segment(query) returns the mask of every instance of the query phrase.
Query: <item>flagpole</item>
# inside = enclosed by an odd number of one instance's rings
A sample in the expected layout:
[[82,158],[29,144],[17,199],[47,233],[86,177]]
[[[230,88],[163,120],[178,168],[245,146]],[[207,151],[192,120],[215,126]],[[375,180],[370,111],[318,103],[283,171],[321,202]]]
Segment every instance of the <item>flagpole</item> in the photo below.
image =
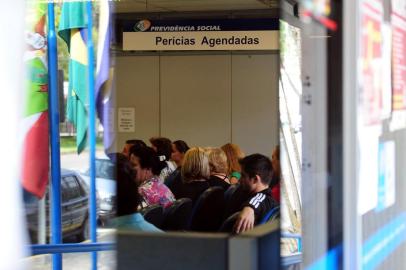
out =
[[[96,140],[95,127],[96,129],[95,120],[95,105],[96,105],[94,81],[94,49],[92,38],[92,30],[93,26],[92,17],[92,4],[91,0],[88,0],[87,5],[88,39],[87,37],[88,60],[89,92],[89,129],[88,127],[89,142],[90,154],[89,152],[90,160],[90,231],[91,241],[96,244],[97,240],[96,201],[95,171],[95,150]],[[97,269],[97,252],[92,252],[92,269],[95,270]]]
[[[57,68],[57,49],[54,18],[54,5],[51,0],[48,4],[48,55],[49,101],[50,125],[51,159],[51,174],[52,178],[51,185],[51,230],[52,228],[51,241],[52,244],[60,244],[62,239],[61,226],[61,206],[60,183],[60,154],[59,119],[59,98],[57,86],[58,79]],[[52,254],[53,262],[53,270],[62,270],[62,254]]]

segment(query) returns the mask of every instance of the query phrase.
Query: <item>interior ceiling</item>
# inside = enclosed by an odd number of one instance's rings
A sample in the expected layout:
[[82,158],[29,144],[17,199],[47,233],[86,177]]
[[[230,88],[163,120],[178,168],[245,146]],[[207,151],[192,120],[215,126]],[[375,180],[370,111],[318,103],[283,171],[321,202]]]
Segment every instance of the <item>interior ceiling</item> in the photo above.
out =
[[277,8],[279,0],[115,0],[115,13],[133,13],[156,12],[168,12],[207,11],[238,10],[251,10],[270,9]]

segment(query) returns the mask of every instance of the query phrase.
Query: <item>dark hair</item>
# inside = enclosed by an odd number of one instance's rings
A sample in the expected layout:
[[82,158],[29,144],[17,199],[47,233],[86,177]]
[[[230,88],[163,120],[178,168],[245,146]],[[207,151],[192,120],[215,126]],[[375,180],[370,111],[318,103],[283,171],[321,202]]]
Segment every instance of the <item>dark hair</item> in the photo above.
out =
[[131,146],[129,150],[129,155],[130,157],[131,153],[133,153],[137,151],[139,149],[143,148],[147,148],[148,146],[140,144],[135,144]]
[[254,175],[259,175],[261,178],[261,182],[264,184],[270,184],[272,175],[272,164],[269,158],[261,154],[254,154],[247,156],[240,160],[239,162],[242,168],[242,171],[248,175],[248,177],[252,178],[256,176]]
[[109,154],[109,157],[113,163],[115,163],[116,174],[117,188],[116,203],[117,207],[117,216],[129,215],[137,211],[137,206],[141,203],[142,199],[141,195],[138,192],[138,185],[135,181],[136,172],[133,168],[131,163],[126,156],[120,153]]
[[137,146],[136,145],[140,147],[145,147],[147,146],[145,142],[143,140],[135,139],[129,139],[131,140],[127,140],[126,143],[127,144],[129,144],[133,146]]
[[190,148],[185,141],[181,140],[177,140],[172,143],[176,146],[176,148],[179,152],[184,154],[185,153],[190,149]]
[[133,146],[130,150],[130,158],[132,154],[133,155],[137,157],[138,157],[141,168],[146,169],[151,169],[151,170],[154,175],[158,175],[162,172],[160,171],[167,166],[166,162],[159,159],[159,157],[155,151],[150,147],[144,147],[138,148]]
[[156,147],[158,156],[165,156],[166,160],[169,160],[171,156],[172,150],[172,142],[168,138],[162,137],[152,137],[154,138],[150,138],[150,143],[154,146]]

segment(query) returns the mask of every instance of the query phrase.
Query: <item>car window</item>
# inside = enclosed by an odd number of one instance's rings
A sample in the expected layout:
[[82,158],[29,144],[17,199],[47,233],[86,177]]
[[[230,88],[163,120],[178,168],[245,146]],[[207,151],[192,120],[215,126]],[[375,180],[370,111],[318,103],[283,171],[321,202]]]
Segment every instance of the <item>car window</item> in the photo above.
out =
[[69,200],[68,197],[69,199],[69,189],[65,181],[64,182],[64,178],[62,178],[61,185],[61,192],[62,202],[65,202]]
[[[96,177],[99,178],[111,179],[115,179],[114,174],[115,176],[115,168],[114,163],[113,163],[109,160],[100,159],[96,159],[95,164]],[[86,175],[90,175],[90,170],[87,170]]]
[[79,179],[76,175],[75,178],[78,184],[81,196],[82,197],[87,196],[90,191],[89,191],[88,187],[87,187],[85,182],[79,177]]
[[70,175],[71,176],[67,176],[63,177],[62,186],[63,191],[64,195],[62,197],[64,202],[71,200],[77,199],[77,198],[81,197],[81,191],[78,183],[75,177]]

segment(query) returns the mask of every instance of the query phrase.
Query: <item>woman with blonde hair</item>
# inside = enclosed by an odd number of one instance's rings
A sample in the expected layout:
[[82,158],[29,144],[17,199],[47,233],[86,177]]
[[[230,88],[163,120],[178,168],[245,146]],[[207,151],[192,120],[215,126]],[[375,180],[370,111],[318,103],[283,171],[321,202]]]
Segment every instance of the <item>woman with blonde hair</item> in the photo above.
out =
[[200,194],[210,187],[207,180],[210,176],[210,171],[208,157],[203,148],[197,147],[193,147],[187,151],[184,157],[183,162],[181,169],[182,182],[175,185],[172,189],[172,191],[177,199],[182,198],[190,198],[194,202],[199,198]]
[[223,150],[227,157],[228,171],[227,173],[230,179],[230,183],[232,184],[236,184],[238,183],[240,178],[241,178],[241,168],[239,162],[240,159],[244,158],[245,154],[243,153],[238,145],[230,143],[228,143],[224,145],[220,148]]
[[223,188],[225,190],[227,190],[230,185],[230,181],[228,177],[228,172],[227,157],[223,150],[219,148],[209,148],[205,151],[207,151],[209,160],[210,172],[210,177],[208,180],[210,186],[219,186]]

